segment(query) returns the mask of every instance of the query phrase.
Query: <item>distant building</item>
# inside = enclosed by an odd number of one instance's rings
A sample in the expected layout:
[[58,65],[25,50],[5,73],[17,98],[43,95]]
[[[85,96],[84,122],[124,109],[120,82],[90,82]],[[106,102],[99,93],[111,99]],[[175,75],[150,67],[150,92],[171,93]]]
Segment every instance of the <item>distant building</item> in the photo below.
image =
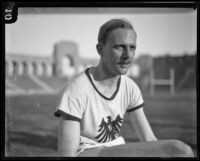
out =
[[11,55],[6,54],[6,59],[5,63],[6,67],[6,76],[20,75],[25,74],[29,74],[36,75],[41,76],[39,75],[52,76],[53,74],[53,66],[54,62],[52,58],[50,57],[44,57],[30,56],[26,56],[18,54],[15,54]]
[[78,51],[78,47],[76,43],[68,41],[62,41],[57,43],[56,43],[54,47],[53,56],[51,57],[29,56],[22,55],[18,54],[6,54],[6,75],[7,77],[15,75],[21,75],[26,74],[30,75],[43,76],[51,77],[53,76],[60,77],[67,76],[65,77],[70,77],[79,72],[83,70],[87,67],[97,64],[98,60],[96,59],[89,59],[81,58],[79,55]]
[[53,55],[55,68],[55,75],[58,76],[67,76],[71,77],[72,76],[76,73],[78,72],[78,67],[80,64],[80,58],[78,54],[78,47],[76,43],[67,41],[63,41],[56,43],[54,47],[54,51]]

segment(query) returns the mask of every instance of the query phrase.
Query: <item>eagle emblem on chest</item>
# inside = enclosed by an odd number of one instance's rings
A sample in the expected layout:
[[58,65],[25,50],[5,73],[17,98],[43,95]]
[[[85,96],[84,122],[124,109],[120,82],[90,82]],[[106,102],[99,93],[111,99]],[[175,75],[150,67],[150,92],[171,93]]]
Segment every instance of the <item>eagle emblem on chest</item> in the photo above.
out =
[[119,135],[123,120],[120,116],[119,114],[118,114],[115,120],[112,121],[112,120],[111,116],[107,116],[107,121],[103,120],[105,119],[103,117],[102,120],[99,126],[99,131],[98,129],[99,134],[94,138],[99,142],[102,143],[110,141],[114,139]]

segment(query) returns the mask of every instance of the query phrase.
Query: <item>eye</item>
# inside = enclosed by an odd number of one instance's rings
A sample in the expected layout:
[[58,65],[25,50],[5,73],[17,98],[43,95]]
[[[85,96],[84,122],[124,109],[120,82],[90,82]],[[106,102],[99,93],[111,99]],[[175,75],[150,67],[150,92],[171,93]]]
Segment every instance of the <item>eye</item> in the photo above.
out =
[[120,45],[113,47],[118,50],[123,50],[124,49],[123,46]]
[[130,46],[130,50],[132,50],[132,51],[136,49],[136,46]]

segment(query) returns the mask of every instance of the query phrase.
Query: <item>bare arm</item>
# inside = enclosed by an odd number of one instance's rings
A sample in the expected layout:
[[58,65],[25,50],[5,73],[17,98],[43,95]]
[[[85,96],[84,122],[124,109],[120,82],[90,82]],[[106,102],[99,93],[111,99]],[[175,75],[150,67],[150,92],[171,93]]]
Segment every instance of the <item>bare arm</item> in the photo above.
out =
[[64,157],[66,156],[71,157],[76,156],[77,151],[78,149],[80,138],[80,123],[77,121],[65,120],[62,118],[61,117],[59,128],[58,146],[58,148],[60,155]]
[[144,113],[143,108],[139,108],[141,109],[138,109],[129,113],[128,114],[130,121],[132,125],[136,131],[137,134],[141,142],[142,141],[156,141],[157,139],[154,134],[152,130]]

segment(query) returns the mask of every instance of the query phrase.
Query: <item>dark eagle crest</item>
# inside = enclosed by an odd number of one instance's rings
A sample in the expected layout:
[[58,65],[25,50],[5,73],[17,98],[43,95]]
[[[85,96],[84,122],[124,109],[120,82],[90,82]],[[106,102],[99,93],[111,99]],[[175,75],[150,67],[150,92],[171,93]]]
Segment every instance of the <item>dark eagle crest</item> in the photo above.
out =
[[98,142],[102,143],[110,141],[116,138],[118,135],[120,131],[120,129],[122,125],[123,120],[120,116],[118,113],[118,115],[114,121],[111,121],[111,116],[107,116],[108,122],[105,121],[103,117],[101,123],[99,126],[100,127],[98,131],[99,133],[100,131],[99,135],[98,135],[94,138],[97,139]]

